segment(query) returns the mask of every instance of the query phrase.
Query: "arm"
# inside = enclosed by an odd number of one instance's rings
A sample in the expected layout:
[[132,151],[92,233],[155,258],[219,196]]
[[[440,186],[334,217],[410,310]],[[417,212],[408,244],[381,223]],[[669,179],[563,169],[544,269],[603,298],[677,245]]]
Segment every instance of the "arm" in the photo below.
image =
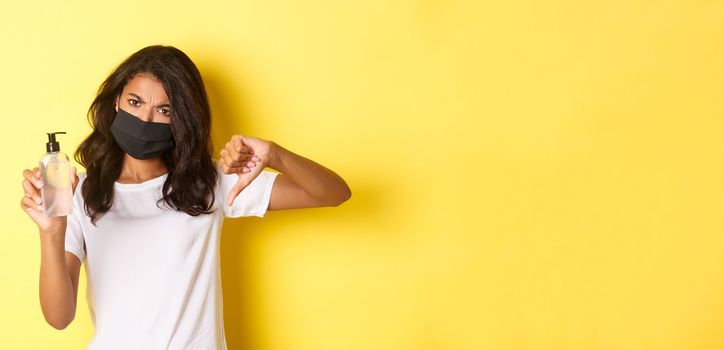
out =
[[[41,256],[39,290],[40,303],[43,314],[47,322],[56,329],[63,329],[74,320],[75,313],[79,271],[81,263],[75,255],[65,252],[65,234],[67,226],[67,217],[47,217],[42,213],[40,189],[43,185],[39,168],[23,171],[24,179],[22,183],[25,192],[21,202],[21,207],[38,226],[40,235],[41,249]],[[78,178],[73,167],[73,192],[78,184]]]
[[221,167],[225,174],[238,173],[239,179],[236,185],[231,190],[227,199],[227,204],[231,205],[235,197],[267,166],[280,172],[274,182],[268,210],[274,210],[304,208],[328,206],[336,206],[348,200],[351,196],[351,190],[342,178],[331,170],[313,161],[296,154],[284,148],[273,142],[247,136],[235,135],[220,152],[221,158]]
[[311,160],[296,154],[271,141],[271,150],[269,158],[268,167],[280,172],[272,188],[269,210],[275,210],[330,206],[337,206],[351,198],[351,190],[343,179],[333,171]]
[[41,257],[39,291],[41,308],[47,322],[55,328],[60,330],[66,328],[73,320],[75,316],[79,275],[81,263],[76,256],[65,251],[64,247],[65,231],[60,232],[40,232],[41,250]]

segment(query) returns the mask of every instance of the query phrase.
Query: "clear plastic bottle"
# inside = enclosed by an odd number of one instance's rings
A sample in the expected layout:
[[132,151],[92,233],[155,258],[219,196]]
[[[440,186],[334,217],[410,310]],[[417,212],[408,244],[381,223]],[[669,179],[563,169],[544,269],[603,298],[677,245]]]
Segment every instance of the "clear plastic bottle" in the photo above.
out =
[[71,168],[69,159],[67,155],[60,151],[60,145],[55,139],[55,134],[65,134],[65,132],[56,132],[52,133],[48,133],[48,143],[46,143],[46,152],[39,161],[39,167],[41,171],[42,175],[43,186],[41,190],[44,212],[46,216],[68,216],[72,211],[72,187]]

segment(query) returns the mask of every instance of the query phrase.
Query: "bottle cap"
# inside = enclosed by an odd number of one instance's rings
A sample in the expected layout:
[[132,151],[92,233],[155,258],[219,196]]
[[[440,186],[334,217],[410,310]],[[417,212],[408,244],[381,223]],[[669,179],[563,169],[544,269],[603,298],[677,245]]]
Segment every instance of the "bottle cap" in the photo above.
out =
[[57,134],[66,134],[66,132],[54,132],[52,133],[47,133],[48,137],[48,141],[46,144],[46,151],[50,153],[51,152],[59,152],[60,150],[60,146],[59,142],[56,141],[55,136]]

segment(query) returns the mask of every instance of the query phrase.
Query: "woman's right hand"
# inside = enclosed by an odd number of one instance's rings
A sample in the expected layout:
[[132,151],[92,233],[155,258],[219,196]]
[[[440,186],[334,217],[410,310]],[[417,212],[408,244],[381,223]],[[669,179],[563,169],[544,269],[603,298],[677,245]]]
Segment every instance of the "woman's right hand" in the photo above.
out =
[[[49,233],[56,232],[64,232],[67,222],[67,216],[49,217],[45,216],[42,204],[42,199],[40,191],[43,185],[41,177],[41,171],[37,167],[32,170],[26,169],[23,172],[24,179],[22,183],[24,191],[24,195],[21,201],[21,207],[38,226],[40,231]],[[72,190],[74,194],[78,182],[78,178],[75,167],[72,167]]]

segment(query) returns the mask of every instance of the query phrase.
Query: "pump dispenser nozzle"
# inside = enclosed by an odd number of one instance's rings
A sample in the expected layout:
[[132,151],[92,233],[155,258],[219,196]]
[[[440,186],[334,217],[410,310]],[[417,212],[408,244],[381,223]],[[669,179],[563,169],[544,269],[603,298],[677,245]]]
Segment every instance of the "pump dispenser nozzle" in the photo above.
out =
[[71,175],[71,168],[69,159],[66,154],[60,151],[60,146],[56,139],[56,134],[65,134],[65,132],[53,132],[48,134],[48,140],[46,147],[47,152],[42,156],[39,162],[39,168],[42,174],[43,187],[40,189],[42,200],[43,209],[45,216],[68,216],[72,211],[72,203],[73,189]]
[[48,137],[48,141],[46,144],[46,151],[49,152],[59,152],[60,150],[60,146],[59,142],[56,141],[55,135],[58,134],[66,134],[66,132],[55,132],[51,133],[47,133]]

